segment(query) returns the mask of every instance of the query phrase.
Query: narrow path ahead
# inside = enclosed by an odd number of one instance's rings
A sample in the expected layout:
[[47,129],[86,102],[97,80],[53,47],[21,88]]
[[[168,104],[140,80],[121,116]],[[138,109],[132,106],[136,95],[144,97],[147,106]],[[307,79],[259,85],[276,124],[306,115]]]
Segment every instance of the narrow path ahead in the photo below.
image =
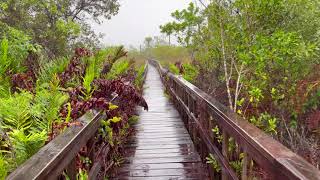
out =
[[145,88],[144,95],[149,107],[149,111],[139,111],[140,117],[139,121],[136,125],[136,133],[126,145],[125,163],[117,170],[117,174],[114,179],[150,179],[154,180],[163,179],[165,180],[170,179],[208,179],[207,176],[205,167],[202,163],[198,153],[196,151],[189,135],[177,111],[173,105],[165,95],[163,86],[157,70],[151,65],[149,67],[147,77],[144,86]]

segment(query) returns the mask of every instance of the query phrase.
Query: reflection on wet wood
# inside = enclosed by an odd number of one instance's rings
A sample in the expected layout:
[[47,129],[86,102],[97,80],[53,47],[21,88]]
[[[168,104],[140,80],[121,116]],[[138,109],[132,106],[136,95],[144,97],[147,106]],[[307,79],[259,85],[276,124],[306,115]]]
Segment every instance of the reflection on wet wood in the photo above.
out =
[[125,163],[120,168],[116,169],[113,179],[150,179],[154,180],[161,179],[199,179],[204,180],[209,179],[206,170],[206,165],[202,163],[199,155],[195,149],[192,141],[180,117],[178,112],[168,98],[164,95],[164,89],[157,71],[153,66],[149,66],[148,74],[145,83],[144,97],[148,103],[149,107],[149,111],[147,112],[138,110],[140,118],[139,122],[135,126],[136,132],[134,136],[130,138],[125,147],[126,151],[124,159]]

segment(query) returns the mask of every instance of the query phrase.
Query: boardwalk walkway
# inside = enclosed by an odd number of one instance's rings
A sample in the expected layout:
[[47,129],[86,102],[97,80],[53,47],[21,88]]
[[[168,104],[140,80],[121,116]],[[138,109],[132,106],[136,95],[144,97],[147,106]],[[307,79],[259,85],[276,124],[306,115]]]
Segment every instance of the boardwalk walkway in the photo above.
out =
[[148,179],[152,180],[165,179],[163,180],[172,179],[208,179],[206,169],[194,147],[191,139],[177,111],[164,92],[164,88],[161,82],[161,80],[157,71],[153,66],[149,65],[147,77],[144,86],[144,97],[148,103],[149,107],[149,111],[139,111],[140,118],[138,123],[136,125],[136,134],[129,141],[126,148],[127,152],[125,154],[125,163],[117,170],[117,174],[113,179]]

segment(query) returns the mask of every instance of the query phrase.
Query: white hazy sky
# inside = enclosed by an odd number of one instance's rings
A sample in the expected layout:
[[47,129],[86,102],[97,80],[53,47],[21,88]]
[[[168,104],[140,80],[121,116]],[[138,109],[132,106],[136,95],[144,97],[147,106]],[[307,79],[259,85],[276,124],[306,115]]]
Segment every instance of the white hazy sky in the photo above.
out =
[[160,35],[159,25],[161,25],[171,20],[171,12],[180,9],[186,8],[192,0],[120,0],[121,6],[118,14],[108,21],[105,20],[102,24],[98,25],[94,23],[93,28],[96,32],[100,32],[104,34],[103,43],[107,45],[115,45],[122,44],[127,46],[132,45],[137,47],[143,42],[145,37],[149,36],[153,36]]

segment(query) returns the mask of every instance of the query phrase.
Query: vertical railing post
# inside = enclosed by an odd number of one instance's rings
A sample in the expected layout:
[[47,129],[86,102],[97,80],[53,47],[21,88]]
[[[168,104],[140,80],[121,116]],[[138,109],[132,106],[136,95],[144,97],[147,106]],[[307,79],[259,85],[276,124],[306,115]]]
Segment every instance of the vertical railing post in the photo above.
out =
[[244,155],[242,161],[242,166],[241,179],[243,180],[247,180],[248,178],[248,158],[249,160],[248,155],[246,152],[243,152]]
[[174,91],[176,92],[176,86],[173,79],[171,78],[169,79],[170,83],[170,86],[173,90]]
[[67,173],[66,173],[68,176],[70,180],[76,180],[77,173],[76,164],[76,158],[77,157],[73,158],[69,165],[68,165],[66,169]]
[[87,146],[89,150],[89,158],[91,161],[93,165],[95,162],[95,137],[92,138],[88,141]]
[[[228,154],[229,140],[229,136],[225,130],[223,128],[222,133],[223,131],[222,138],[223,136],[222,145],[222,153],[225,158],[227,161],[227,162],[229,161]],[[223,168],[222,173],[222,180],[227,180],[228,178],[225,168],[224,170]]]
[[191,112],[189,113],[193,113],[192,110],[192,99],[191,95],[187,90],[187,104],[186,104],[188,108],[188,110]]

